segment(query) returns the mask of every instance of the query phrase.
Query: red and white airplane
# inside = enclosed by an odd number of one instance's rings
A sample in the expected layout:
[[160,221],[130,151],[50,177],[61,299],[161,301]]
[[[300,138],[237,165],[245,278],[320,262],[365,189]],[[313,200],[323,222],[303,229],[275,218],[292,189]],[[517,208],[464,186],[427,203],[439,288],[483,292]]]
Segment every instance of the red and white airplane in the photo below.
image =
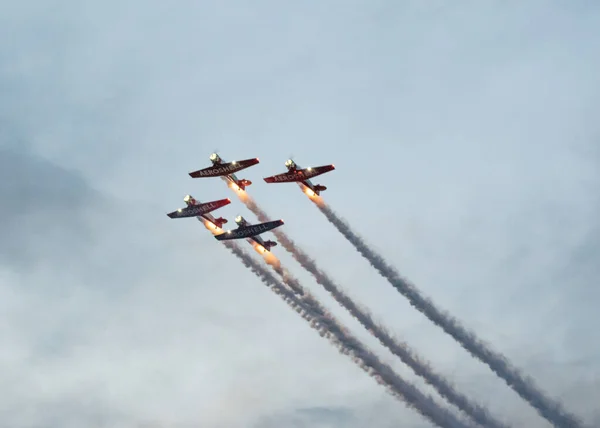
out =
[[268,241],[263,240],[259,235],[263,233],[279,227],[284,224],[283,220],[277,220],[256,224],[248,223],[242,216],[238,215],[235,219],[235,221],[238,225],[237,229],[227,231],[214,237],[220,241],[224,240],[241,239],[247,238],[250,243],[256,243],[263,251],[270,251],[271,248],[277,245],[277,242],[266,240]]
[[268,183],[278,183],[297,182],[307,188],[318,196],[321,191],[328,189],[324,186],[319,184],[313,184],[309,179],[331,171],[335,169],[334,164],[315,167],[310,167],[302,169],[291,159],[289,159],[284,163],[289,172],[287,172],[264,178],[264,181]]
[[232,203],[229,198],[208,202],[202,203],[194,198],[190,195],[185,195],[184,200],[187,206],[167,214],[171,218],[178,218],[197,217],[200,221],[203,219],[213,224],[217,228],[222,228],[223,223],[227,223],[227,219],[221,217],[215,218],[210,212]]
[[260,163],[258,158],[247,159],[239,161],[224,162],[217,153],[212,153],[210,159],[213,165],[209,167],[189,173],[192,178],[211,177],[221,177],[226,181],[228,181],[234,184],[241,190],[245,190],[246,187],[252,184],[251,180],[237,178],[234,173]]

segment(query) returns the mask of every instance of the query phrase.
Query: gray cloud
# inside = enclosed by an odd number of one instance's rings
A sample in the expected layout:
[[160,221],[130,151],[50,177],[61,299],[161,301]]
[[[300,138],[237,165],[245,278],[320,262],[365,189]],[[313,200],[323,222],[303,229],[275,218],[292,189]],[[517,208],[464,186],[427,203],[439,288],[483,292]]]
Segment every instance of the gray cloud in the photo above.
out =
[[85,209],[97,203],[98,195],[81,176],[51,163],[36,155],[16,149],[8,149],[0,147],[0,195],[4,208],[0,214],[0,233],[3,238],[0,244],[0,261],[7,265],[29,268],[41,259],[50,259],[64,263],[91,245],[91,231],[84,223]]
[[272,428],[284,426],[292,428],[299,428],[319,426],[325,427],[344,426],[358,426],[356,418],[353,414],[354,413],[351,409],[341,408],[324,408],[314,407],[316,408],[297,409],[291,412],[280,415],[270,415],[266,417],[256,425],[256,428]]

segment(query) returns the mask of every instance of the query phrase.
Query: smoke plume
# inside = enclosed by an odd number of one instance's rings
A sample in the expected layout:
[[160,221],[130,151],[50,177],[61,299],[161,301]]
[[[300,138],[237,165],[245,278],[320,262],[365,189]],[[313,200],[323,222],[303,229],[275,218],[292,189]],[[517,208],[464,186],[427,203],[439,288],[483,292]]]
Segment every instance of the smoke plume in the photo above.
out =
[[327,337],[334,346],[343,354],[348,356],[379,383],[385,386],[391,394],[416,410],[422,415],[438,426],[451,428],[458,427],[475,427],[473,425],[462,422],[448,410],[440,406],[429,396],[424,395],[413,385],[400,378],[395,372],[342,327],[340,323],[330,314],[320,307],[314,298],[308,294],[301,300],[276,279],[269,271],[255,261],[234,243],[228,241],[224,241],[225,246],[241,260],[243,264],[255,273],[262,281],[266,285],[286,302],[293,309],[309,322],[312,328],[316,329],[322,337]]
[[475,336],[473,332],[467,330],[458,320],[448,313],[440,309],[428,298],[422,295],[416,287],[400,276],[398,272],[385,261],[383,257],[375,253],[358,235],[353,232],[348,224],[339,217],[319,198],[311,198],[318,208],[337,229],[376,270],[398,291],[409,300],[410,304],[459,342],[463,348],[476,358],[488,365],[492,371],[505,381],[509,386],[538,411],[538,413],[555,426],[567,428],[575,428],[583,426],[576,416],[563,409],[561,404],[546,396],[535,384],[533,380],[521,373],[516,367],[512,366],[505,356],[493,350],[486,344]]
[[[457,391],[453,384],[440,374],[435,372],[431,366],[419,356],[405,343],[399,341],[395,338],[382,326],[374,321],[371,315],[368,311],[357,304],[325,273],[317,267],[315,261],[305,253],[280,229],[272,230],[279,242],[294,258],[304,269],[308,271],[325,290],[372,334],[384,346],[397,356],[419,376],[438,391],[442,397],[468,415],[481,425],[494,428],[508,428],[507,424],[500,421],[493,417],[486,408]],[[252,198],[247,195],[242,200],[261,222],[271,221],[269,217]]]

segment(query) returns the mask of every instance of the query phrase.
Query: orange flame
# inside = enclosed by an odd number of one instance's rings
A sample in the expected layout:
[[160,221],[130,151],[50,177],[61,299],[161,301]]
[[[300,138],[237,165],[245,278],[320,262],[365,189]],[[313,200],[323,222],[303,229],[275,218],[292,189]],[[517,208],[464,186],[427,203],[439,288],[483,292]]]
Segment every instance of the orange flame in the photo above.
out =
[[252,245],[256,252],[260,254],[268,265],[274,266],[274,267],[278,268],[282,265],[281,264],[280,260],[272,253],[268,251],[261,245],[254,242],[252,242]]
[[247,193],[234,183],[230,181],[227,183],[229,188],[233,190],[242,202],[246,202],[248,201],[248,197]]
[[209,230],[213,235],[217,235],[223,233],[224,231],[223,229],[217,226],[208,220],[202,219],[202,223],[204,224],[205,228]]
[[316,194],[310,189],[304,186],[303,191],[308,197],[311,201],[320,206],[324,206],[324,202],[322,198],[322,197]]
[[234,190],[240,192],[242,191],[242,189],[234,183],[230,181],[228,183],[228,187],[229,187]]
[[309,199],[318,205],[322,206],[325,204],[324,203],[321,197],[315,193],[315,192],[305,185],[301,183],[298,183],[301,188],[302,191],[307,195]]

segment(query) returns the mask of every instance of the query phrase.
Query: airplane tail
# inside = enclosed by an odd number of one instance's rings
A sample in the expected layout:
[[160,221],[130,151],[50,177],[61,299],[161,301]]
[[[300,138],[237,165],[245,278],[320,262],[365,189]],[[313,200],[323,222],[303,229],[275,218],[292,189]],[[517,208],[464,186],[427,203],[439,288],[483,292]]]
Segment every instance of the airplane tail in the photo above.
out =
[[253,183],[249,180],[245,179],[240,179],[239,181],[238,179],[236,183],[240,189],[245,190],[246,187],[252,184]]
[[325,191],[327,188],[328,187],[318,184],[314,186],[315,192],[318,196],[320,193],[320,192]]
[[223,224],[227,223],[228,221],[228,220],[222,217],[219,217],[214,220],[215,225],[220,228],[222,228]]
[[268,241],[264,241],[264,246],[267,251],[270,251],[271,248],[278,245],[277,243],[273,241],[267,240]]

